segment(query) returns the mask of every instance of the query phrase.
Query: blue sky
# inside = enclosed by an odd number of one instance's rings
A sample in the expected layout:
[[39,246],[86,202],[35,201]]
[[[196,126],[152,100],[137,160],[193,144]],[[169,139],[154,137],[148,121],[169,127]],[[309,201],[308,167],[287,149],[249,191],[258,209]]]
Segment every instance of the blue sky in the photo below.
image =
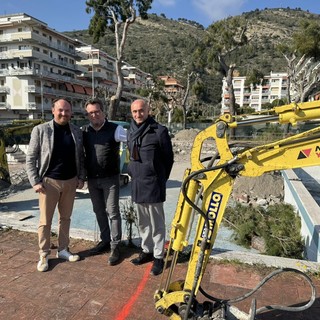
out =
[[[221,19],[257,9],[286,7],[294,8],[298,8],[314,13],[320,14],[320,1],[314,0],[300,0],[298,1],[292,0],[218,0],[154,0],[152,7],[149,13],[165,14],[165,17],[175,19],[184,18],[198,22],[206,27],[213,22]],[[55,29],[60,32],[85,29],[89,26],[90,16],[85,11],[85,0],[1,0],[0,15],[16,13],[26,13],[48,24],[48,26]]]

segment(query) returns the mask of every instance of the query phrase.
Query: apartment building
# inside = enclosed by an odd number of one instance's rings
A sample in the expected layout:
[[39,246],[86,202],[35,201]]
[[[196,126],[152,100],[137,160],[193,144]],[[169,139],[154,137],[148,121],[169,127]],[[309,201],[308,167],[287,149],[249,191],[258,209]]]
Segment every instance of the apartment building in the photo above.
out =
[[[250,107],[258,111],[262,110],[264,104],[269,103],[277,99],[282,99],[287,97],[288,84],[288,80],[287,73],[275,73],[271,72],[270,75],[264,76],[263,80],[259,86],[258,84],[255,88],[253,85],[247,86],[245,83],[247,77],[239,76],[235,76],[233,79],[233,83],[234,91],[236,102],[240,107]],[[222,93],[222,108],[227,109],[229,104],[229,95],[227,83],[224,78],[223,82]]]
[[[52,118],[51,109],[52,101],[59,97],[66,97],[70,99],[73,106],[74,118],[83,118],[83,105],[88,98],[95,95],[95,91],[102,87],[111,97],[116,92],[117,82],[115,63],[115,58],[100,50],[64,35],[51,28],[45,23],[24,13],[0,16],[0,121],[18,119],[37,119],[42,118],[47,120]],[[149,75],[125,63],[123,67],[125,78],[122,106],[128,107],[133,99],[138,97],[134,92],[136,87],[144,84]]]
[[51,104],[56,97],[65,96],[72,100],[75,115],[82,113],[83,102],[88,96],[87,88],[91,85],[86,81],[76,79],[85,70],[77,62],[81,58],[76,50],[78,42],[61,34],[50,28],[45,23],[26,14],[0,15],[0,119],[36,119],[40,118],[51,119]]
[[151,74],[145,72],[138,68],[131,65],[126,62],[123,62],[122,71],[122,73],[124,77],[124,88],[123,95],[122,95],[124,100],[132,102],[132,98],[136,99],[137,98],[141,98],[141,96],[136,95],[135,92],[138,88],[145,88],[149,87],[153,85],[152,76]]
[[172,77],[168,76],[159,76],[159,79],[163,81],[164,83],[164,91],[170,96],[174,96],[181,92],[184,88],[185,87],[181,84],[180,84],[178,80]]

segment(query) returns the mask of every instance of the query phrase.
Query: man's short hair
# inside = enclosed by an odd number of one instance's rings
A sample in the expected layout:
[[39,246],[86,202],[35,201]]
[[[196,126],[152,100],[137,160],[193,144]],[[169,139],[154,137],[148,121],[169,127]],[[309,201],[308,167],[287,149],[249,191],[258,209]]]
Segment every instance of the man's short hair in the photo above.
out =
[[100,110],[103,112],[104,112],[104,105],[102,101],[100,99],[96,98],[91,98],[87,100],[84,107],[86,110],[86,107],[90,104],[95,104],[99,105]]

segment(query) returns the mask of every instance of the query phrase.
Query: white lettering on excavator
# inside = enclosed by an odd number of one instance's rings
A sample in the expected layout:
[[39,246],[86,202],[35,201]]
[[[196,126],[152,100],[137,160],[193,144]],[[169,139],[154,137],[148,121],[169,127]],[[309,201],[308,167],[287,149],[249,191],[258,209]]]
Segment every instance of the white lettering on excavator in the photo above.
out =
[[[210,199],[209,206],[207,211],[207,215],[209,227],[209,231],[208,240],[210,240],[212,236],[214,228],[219,211],[220,205],[222,201],[223,195],[219,193],[213,192]],[[204,224],[201,235],[202,239],[205,235],[205,231],[206,225]]]

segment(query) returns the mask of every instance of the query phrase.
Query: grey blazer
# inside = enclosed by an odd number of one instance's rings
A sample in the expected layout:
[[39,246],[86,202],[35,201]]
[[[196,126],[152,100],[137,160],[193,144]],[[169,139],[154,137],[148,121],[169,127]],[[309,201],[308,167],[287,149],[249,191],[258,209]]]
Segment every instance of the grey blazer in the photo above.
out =
[[[32,187],[41,181],[49,166],[53,149],[54,141],[53,129],[54,131],[53,119],[51,121],[35,126],[32,131],[26,159],[26,168],[29,181]],[[70,123],[70,129],[75,143],[77,175],[79,179],[85,180],[84,157],[82,131],[78,127]]]

